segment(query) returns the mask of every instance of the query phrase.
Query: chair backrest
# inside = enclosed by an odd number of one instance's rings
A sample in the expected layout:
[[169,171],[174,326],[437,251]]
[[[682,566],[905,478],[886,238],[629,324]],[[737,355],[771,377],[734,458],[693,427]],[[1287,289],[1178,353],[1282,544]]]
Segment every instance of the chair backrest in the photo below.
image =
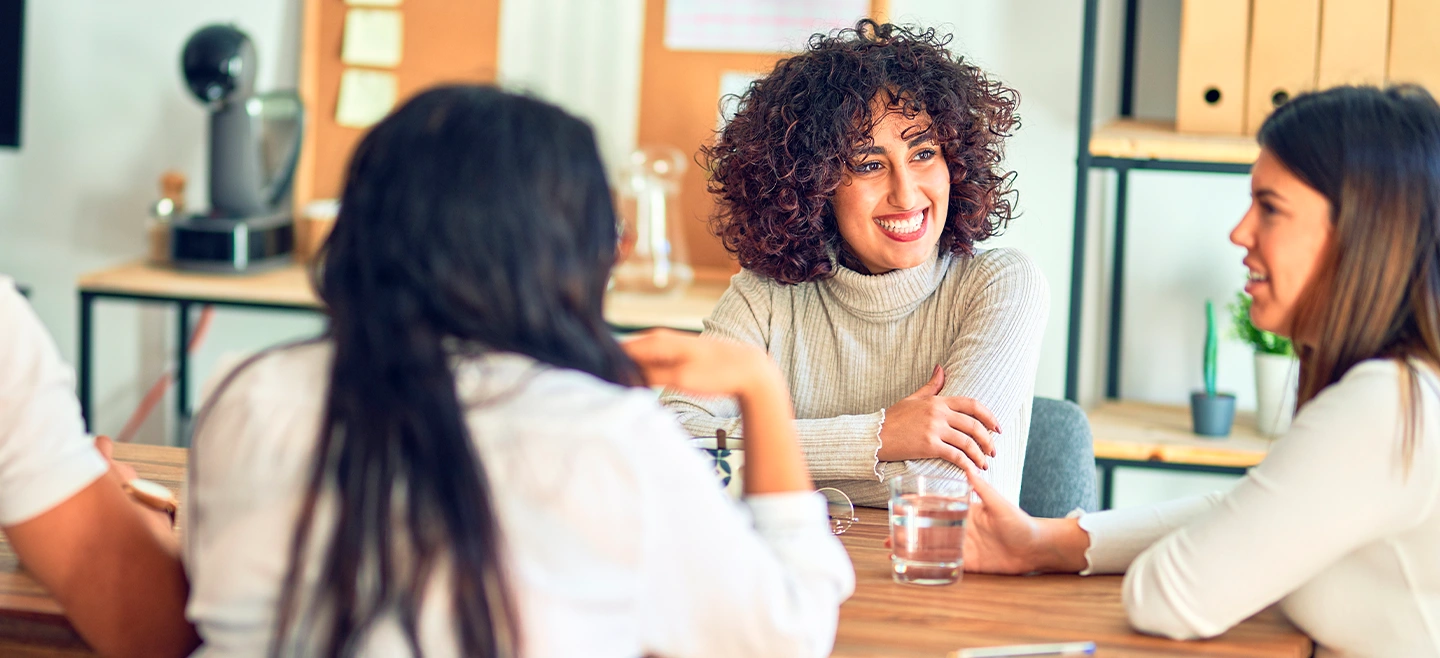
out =
[[1095,465],[1091,431],[1086,414],[1080,407],[1068,401],[1036,397],[1033,402],[1031,423],[1018,506],[1034,517],[1059,518],[1077,508],[1094,512],[1098,507]]

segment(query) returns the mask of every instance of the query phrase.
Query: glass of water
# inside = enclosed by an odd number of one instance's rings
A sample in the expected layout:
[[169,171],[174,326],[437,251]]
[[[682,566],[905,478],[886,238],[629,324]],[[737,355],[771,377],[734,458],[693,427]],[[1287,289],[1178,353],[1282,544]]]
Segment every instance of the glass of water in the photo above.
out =
[[928,585],[947,585],[960,581],[963,571],[963,546],[968,513],[970,488],[967,480],[914,475],[898,475],[889,479],[889,513],[893,576],[895,582]]

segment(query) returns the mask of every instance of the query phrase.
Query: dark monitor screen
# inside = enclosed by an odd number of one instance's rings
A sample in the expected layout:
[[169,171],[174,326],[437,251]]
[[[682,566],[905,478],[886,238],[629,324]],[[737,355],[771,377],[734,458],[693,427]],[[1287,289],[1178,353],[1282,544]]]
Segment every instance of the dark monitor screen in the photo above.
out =
[[22,39],[24,23],[24,0],[0,0],[0,147],[18,147],[20,142],[21,96],[21,79],[23,44]]

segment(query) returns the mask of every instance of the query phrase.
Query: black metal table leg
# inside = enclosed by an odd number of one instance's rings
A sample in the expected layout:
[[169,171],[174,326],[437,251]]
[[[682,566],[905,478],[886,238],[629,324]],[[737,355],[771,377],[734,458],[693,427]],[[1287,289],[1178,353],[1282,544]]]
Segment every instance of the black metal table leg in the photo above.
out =
[[177,305],[177,334],[175,384],[174,390],[176,405],[176,446],[188,446],[188,429],[191,412],[189,398],[189,354],[188,349],[191,336],[190,327],[190,318],[191,302],[179,301]]
[[1111,510],[1113,503],[1115,466],[1110,464],[1101,464],[1101,489],[1100,510]]
[[93,367],[92,338],[92,312],[95,298],[93,294],[81,292],[79,298],[79,345],[77,394],[84,423],[85,431],[90,432],[93,425],[92,392],[92,371]]

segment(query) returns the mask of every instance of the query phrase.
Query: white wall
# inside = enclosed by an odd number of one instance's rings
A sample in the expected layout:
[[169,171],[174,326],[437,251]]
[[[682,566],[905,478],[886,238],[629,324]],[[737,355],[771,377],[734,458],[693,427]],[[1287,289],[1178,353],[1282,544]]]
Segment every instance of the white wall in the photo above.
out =
[[498,67],[500,83],[511,88],[527,90],[591,121],[605,161],[613,172],[635,148],[638,122],[644,0],[508,0],[501,3],[499,57]]

